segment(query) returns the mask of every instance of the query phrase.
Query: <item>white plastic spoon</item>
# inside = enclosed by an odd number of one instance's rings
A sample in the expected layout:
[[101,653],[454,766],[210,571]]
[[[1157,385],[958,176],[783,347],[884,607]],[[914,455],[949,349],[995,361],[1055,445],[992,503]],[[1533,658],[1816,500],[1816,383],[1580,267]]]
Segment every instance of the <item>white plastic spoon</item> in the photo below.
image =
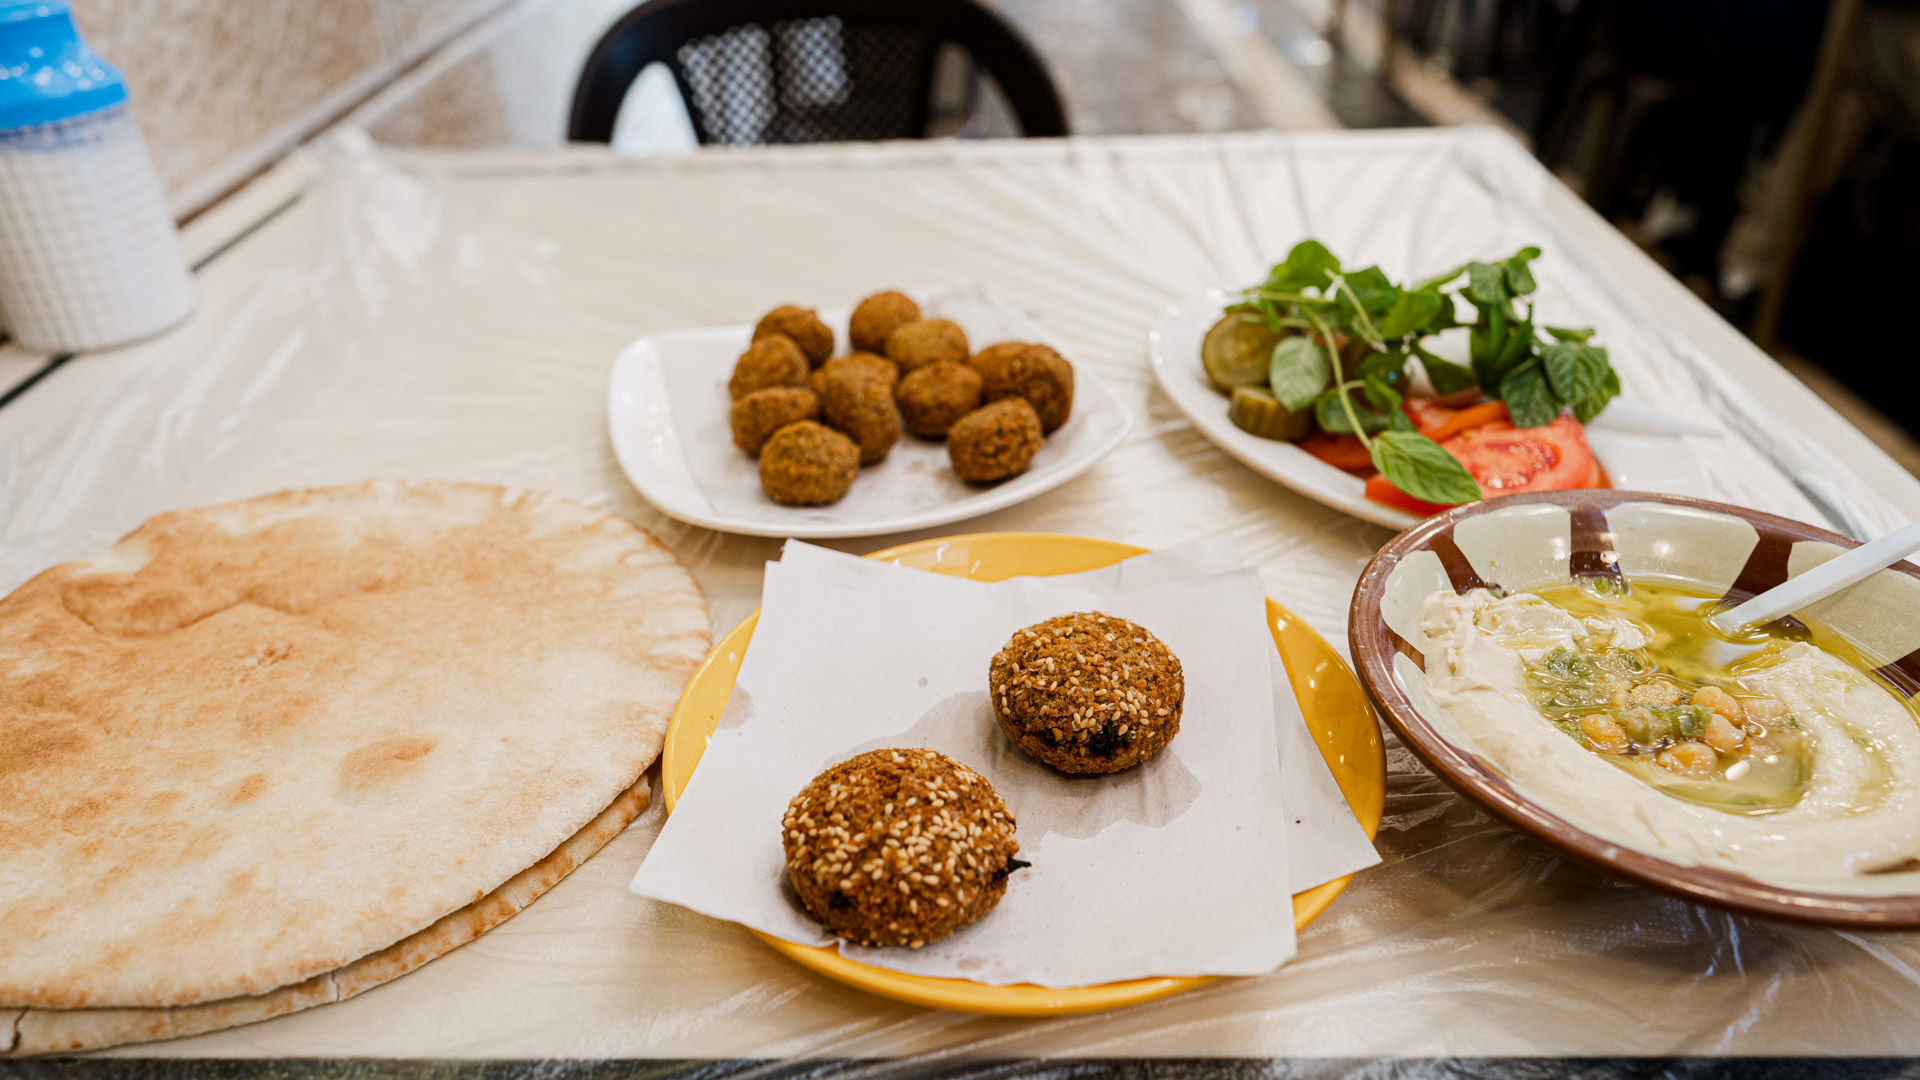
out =
[[1772,621],[1831,595],[1870,576],[1920,549],[1920,522],[1914,522],[1834,558],[1709,619],[1710,623],[1722,633],[1731,634],[1745,627]]

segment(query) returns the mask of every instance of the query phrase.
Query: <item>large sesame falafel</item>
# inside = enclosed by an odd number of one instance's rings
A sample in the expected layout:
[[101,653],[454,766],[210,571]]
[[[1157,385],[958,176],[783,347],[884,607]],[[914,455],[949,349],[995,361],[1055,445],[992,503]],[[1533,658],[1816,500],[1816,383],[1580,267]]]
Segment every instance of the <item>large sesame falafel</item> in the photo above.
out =
[[914,948],[945,938],[989,913],[1004,894],[1009,873],[1020,868],[1014,818],[986,778],[931,749],[882,749],[864,753],[824,770],[792,799],[782,820],[783,844],[790,880],[801,902],[828,931],[857,944],[873,947],[905,945]]
[[899,324],[917,320],[921,317],[919,307],[912,299],[897,291],[886,291],[865,298],[854,308],[849,321],[849,339],[852,350],[883,354],[887,337]]
[[783,334],[773,334],[755,340],[739,357],[728,385],[731,398],[737,400],[752,392],[774,386],[805,386],[809,369],[806,356],[792,339]]
[[989,691],[998,724],[1011,742],[1030,755],[1065,773],[1113,773],[1137,765],[1156,754],[1177,734],[1184,700],[1184,678],[1179,660],[1150,632],[1127,620],[1097,612],[1061,615],[1018,631],[990,662]]
[[850,436],[858,446],[860,464],[869,465],[883,460],[900,437],[900,420],[889,386],[879,378],[847,373],[822,380],[821,399],[821,418],[828,425]]
[[886,358],[872,353],[855,352],[829,360],[809,376],[809,385],[818,393],[824,392],[827,380],[845,375],[861,375],[880,379],[887,385],[889,392],[893,391],[900,379],[900,370],[894,362]]
[[815,420],[819,412],[818,397],[812,390],[804,387],[779,386],[762,389],[745,395],[734,402],[730,410],[730,420],[735,446],[751,455],[758,455],[766,442],[779,428],[801,420]]
[[983,400],[992,402],[1015,396],[1024,397],[1032,404],[1041,422],[1043,433],[1049,434],[1066,422],[1070,415],[1074,396],[1074,376],[1072,365],[1051,348],[1040,344],[1007,342],[986,347],[973,357],[971,363],[983,375]]
[[767,439],[760,452],[759,475],[766,494],[776,502],[788,505],[821,505],[836,502],[850,489],[859,467],[859,448],[846,436],[814,421],[802,420],[783,426]]
[[904,376],[894,394],[907,429],[917,435],[928,438],[943,438],[956,421],[980,406],[982,377],[967,364],[943,360],[921,367]]
[[971,483],[994,483],[1024,472],[1044,442],[1041,425],[1032,405],[1023,398],[1012,397],[977,408],[954,422],[947,432],[947,446],[951,466],[960,478]]
[[898,364],[903,374],[910,373],[920,367],[939,361],[967,362],[969,354],[968,341],[964,332],[957,324],[945,319],[922,319],[900,324],[894,328],[885,340],[885,354]]
[[794,305],[784,305],[771,310],[756,323],[752,337],[755,341],[772,334],[784,334],[796,342],[812,366],[817,367],[833,353],[834,333],[818,317],[815,310]]

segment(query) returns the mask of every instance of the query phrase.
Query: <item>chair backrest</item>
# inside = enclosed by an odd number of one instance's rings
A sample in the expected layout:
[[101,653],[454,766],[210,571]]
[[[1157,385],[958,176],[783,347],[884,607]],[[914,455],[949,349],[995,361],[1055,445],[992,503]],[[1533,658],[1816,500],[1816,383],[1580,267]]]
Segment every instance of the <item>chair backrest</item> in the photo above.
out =
[[571,141],[610,142],[627,89],[649,64],[660,62],[672,71],[701,144],[747,144],[914,138],[925,136],[934,90],[935,58],[942,45],[955,44],[998,84],[1026,136],[1066,135],[1065,110],[1042,61],[1016,31],[976,0],[647,0],[618,20],[592,51],[575,89],[569,131]]

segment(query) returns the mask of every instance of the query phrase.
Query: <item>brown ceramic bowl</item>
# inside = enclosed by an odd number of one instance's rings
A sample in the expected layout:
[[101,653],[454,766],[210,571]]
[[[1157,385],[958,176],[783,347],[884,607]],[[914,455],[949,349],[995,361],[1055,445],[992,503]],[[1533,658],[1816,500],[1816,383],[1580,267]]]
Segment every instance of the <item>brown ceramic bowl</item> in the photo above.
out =
[[[1443,716],[1437,722],[1413,701],[1421,698],[1430,712],[1441,708],[1427,696],[1417,613],[1422,600],[1442,587],[1461,592],[1484,585],[1519,591],[1579,576],[1599,575],[1687,584],[1744,600],[1858,543],[1820,528],[1752,510],[1690,498],[1605,490],[1586,490],[1509,496],[1460,507],[1426,520],[1395,537],[1367,566],[1355,591],[1350,620],[1351,654],[1369,694],[1403,741],[1441,778],[1498,819],[1583,863],[1665,893],[1758,915],[1828,925],[1879,928],[1920,928],[1920,862],[1872,876],[1875,895],[1776,885],[1724,869],[1682,864],[1613,843],[1569,823],[1535,798],[1521,792]],[[1920,684],[1920,571],[1906,561],[1799,613],[1820,620],[1877,657],[1901,657],[1878,672],[1910,698]]]

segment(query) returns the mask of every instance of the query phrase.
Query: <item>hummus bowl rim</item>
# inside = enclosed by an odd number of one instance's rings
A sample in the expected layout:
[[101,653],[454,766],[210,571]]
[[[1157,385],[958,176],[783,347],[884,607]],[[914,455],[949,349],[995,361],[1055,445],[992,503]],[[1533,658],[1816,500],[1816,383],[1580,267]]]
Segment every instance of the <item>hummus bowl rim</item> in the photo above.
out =
[[[1396,536],[1373,556],[1359,578],[1349,613],[1349,646],[1355,669],[1370,698],[1399,738],[1440,780],[1495,818],[1579,863],[1648,888],[1686,900],[1771,918],[1816,925],[1872,929],[1920,929],[1920,893],[1881,895],[1824,892],[1772,883],[1720,868],[1678,863],[1596,836],[1562,818],[1550,808],[1520,793],[1489,763],[1451,742],[1419,712],[1395,678],[1394,657],[1404,650],[1412,657],[1416,651],[1389,628],[1381,611],[1389,576],[1402,559],[1443,539],[1450,548],[1454,526],[1470,518],[1508,508],[1544,504],[1559,506],[1578,518],[1583,512],[1598,514],[1623,503],[1656,503],[1739,517],[1754,527],[1764,544],[1816,541],[1853,549],[1860,542],[1810,524],[1743,507],[1690,497],[1607,489],[1513,494],[1461,506],[1423,520]],[[1890,569],[1920,580],[1920,568],[1903,561]],[[1593,565],[1594,559],[1582,560],[1577,526],[1572,563]],[[1444,563],[1460,561],[1457,548],[1451,553],[1436,552]]]

